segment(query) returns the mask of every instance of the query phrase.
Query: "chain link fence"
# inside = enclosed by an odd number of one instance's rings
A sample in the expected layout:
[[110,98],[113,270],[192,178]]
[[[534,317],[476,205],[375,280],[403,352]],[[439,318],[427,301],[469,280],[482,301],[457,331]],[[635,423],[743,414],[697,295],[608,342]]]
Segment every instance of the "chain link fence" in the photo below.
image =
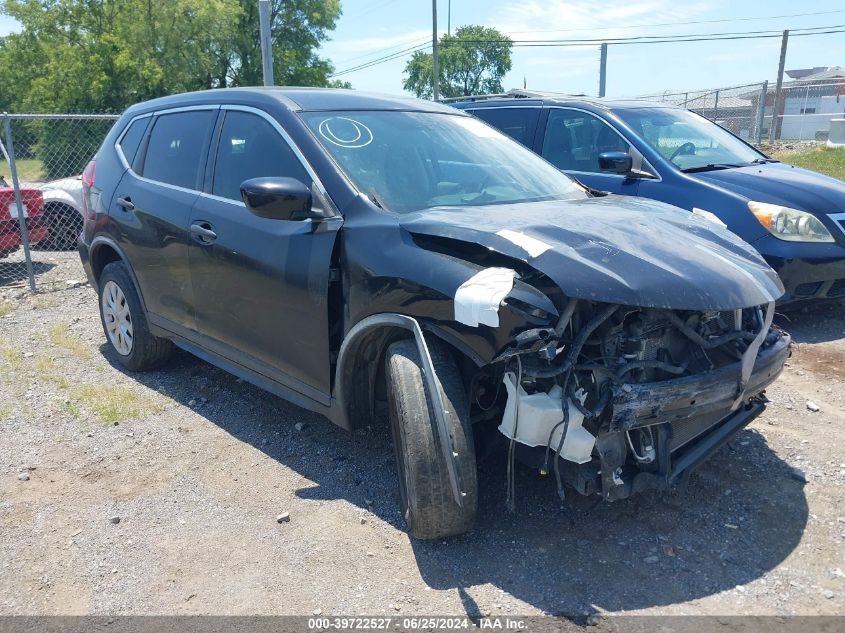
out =
[[800,82],[784,85],[778,95],[774,83],[766,82],[701,90],[655,93],[635,96],[631,98],[668,103],[684,107],[700,114],[724,127],[747,141],[759,144],[781,141],[827,141],[831,120],[845,118],[845,80],[840,79],[835,81]]
[[0,165],[0,287],[27,286],[32,290],[47,290],[84,280],[85,276],[76,251],[76,240],[83,227],[81,173],[94,155],[117,117],[112,115],[77,115],[3,114],[2,119],[2,161]]

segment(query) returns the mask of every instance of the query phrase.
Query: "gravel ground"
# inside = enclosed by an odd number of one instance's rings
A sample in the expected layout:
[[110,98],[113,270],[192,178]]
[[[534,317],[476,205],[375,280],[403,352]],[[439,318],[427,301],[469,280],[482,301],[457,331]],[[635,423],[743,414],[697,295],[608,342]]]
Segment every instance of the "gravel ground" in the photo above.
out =
[[63,280],[80,277],[77,263],[65,254],[38,254],[54,260],[52,291],[31,295],[20,288],[0,287],[0,363],[0,614],[434,614],[505,615],[621,613],[654,614],[845,614],[845,459],[840,450],[845,438],[845,318],[842,304],[820,306],[778,317],[798,343],[782,378],[769,390],[770,408],[694,476],[686,491],[644,496],[608,505],[576,499],[562,508],[551,481],[523,468],[517,474],[517,513],[505,510],[505,464],[498,456],[480,465],[481,513],[472,533],[443,542],[413,542],[402,529],[390,434],[379,424],[351,436],[321,418],[278,399],[182,352],[161,371],[130,375],[121,370],[105,346],[93,291],[86,286],[64,288]]

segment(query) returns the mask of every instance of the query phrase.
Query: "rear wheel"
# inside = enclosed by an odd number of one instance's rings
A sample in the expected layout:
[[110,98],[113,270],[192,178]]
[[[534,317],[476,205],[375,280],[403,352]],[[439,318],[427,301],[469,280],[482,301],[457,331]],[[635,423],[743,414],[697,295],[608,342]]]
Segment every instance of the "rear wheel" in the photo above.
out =
[[121,364],[133,371],[141,371],[155,367],[163,363],[171,354],[172,344],[169,340],[156,337],[152,335],[137,292],[128,271],[122,262],[112,262],[104,268],[99,280],[100,315],[106,337]]
[[439,445],[431,399],[428,395],[420,355],[414,340],[402,340],[392,344],[387,351],[386,376],[389,414],[397,460],[402,511],[411,534],[418,539],[433,539],[463,533],[472,527],[477,508],[477,471],[467,398],[457,366],[444,345],[436,340],[429,341],[428,345],[437,376],[442,386],[452,444],[457,456],[455,460],[465,494],[462,508],[454,499],[446,462]]

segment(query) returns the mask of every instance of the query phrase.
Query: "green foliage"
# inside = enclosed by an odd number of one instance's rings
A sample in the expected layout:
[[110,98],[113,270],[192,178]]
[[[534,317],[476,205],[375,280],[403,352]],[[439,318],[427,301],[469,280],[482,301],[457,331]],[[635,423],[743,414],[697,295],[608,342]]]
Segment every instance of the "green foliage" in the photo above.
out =
[[[135,102],[189,90],[262,84],[257,0],[0,0],[0,11],[21,22],[22,32],[6,36],[0,44],[0,67],[3,71],[0,106],[9,110],[37,112],[119,112]],[[331,63],[318,57],[316,51],[341,14],[339,0],[273,0],[272,27],[276,84],[327,86]]]
[[[340,0],[272,0],[270,17],[274,64],[274,81],[276,85],[303,86],[329,86],[328,76],[334,70],[331,64],[317,55],[316,51],[322,41],[327,40],[327,33],[335,28],[336,21],[341,15]],[[260,48],[258,2],[254,0],[238,0],[239,15],[231,48],[221,50],[218,65],[218,84],[236,86],[253,86],[263,84],[262,62]]]
[[[494,28],[470,25],[456,29],[454,36],[444,35],[439,40],[439,88],[441,97],[455,97],[467,95],[503,92],[502,78],[511,68],[511,56],[512,40]],[[431,53],[416,51],[406,65],[403,87],[420,98],[432,98],[433,63]]]

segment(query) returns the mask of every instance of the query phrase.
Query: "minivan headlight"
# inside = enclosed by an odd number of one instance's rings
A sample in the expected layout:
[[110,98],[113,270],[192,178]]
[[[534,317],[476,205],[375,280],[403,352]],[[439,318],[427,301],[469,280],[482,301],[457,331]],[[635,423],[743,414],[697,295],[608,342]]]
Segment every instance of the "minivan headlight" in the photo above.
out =
[[747,206],[760,223],[771,233],[779,239],[798,242],[834,242],[834,238],[828,229],[812,214],[807,212],[769,203],[750,201]]

